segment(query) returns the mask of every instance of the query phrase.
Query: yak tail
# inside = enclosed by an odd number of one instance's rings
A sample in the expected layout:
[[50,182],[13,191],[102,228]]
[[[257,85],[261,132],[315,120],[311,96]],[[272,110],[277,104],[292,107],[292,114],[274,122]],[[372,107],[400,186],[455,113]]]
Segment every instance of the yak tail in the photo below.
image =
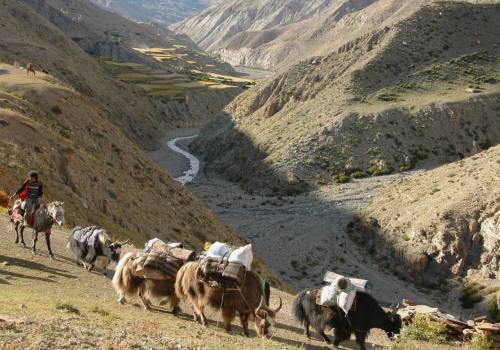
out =
[[266,303],[269,307],[270,303],[271,290],[269,282],[266,279],[264,282],[264,294]]
[[128,253],[122,257],[119,261],[116,267],[114,275],[112,281],[112,283],[116,291],[118,292],[122,290],[125,282],[128,278],[124,275],[127,273],[132,273],[128,270],[130,269],[125,269],[127,262],[136,254],[134,253]]
[[[185,264],[178,270],[175,283],[175,292],[178,298],[183,299],[187,298],[187,294],[183,287],[185,274],[191,269],[194,262],[189,262]],[[194,279],[197,276],[193,276]]]
[[295,320],[301,324],[305,324],[304,323],[307,319],[307,317],[305,309],[303,304],[304,302],[304,298],[307,291],[302,291],[295,297],[292,306],[292,314]]

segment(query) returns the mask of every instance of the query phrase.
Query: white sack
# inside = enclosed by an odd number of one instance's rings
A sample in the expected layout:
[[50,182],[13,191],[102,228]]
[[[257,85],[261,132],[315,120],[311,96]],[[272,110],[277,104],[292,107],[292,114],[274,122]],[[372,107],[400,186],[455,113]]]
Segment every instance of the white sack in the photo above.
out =
[[224,243],[218,242],[214,242],[210,247],[207,252],[206,256],[209,257],[223,257],[227,258],[231,255],[231,251],[228,246]]
[[240,263],[240,264],[244,265],[247,271],[251,271],[252,261],[253,263],[253,257],[252,246],[253,245],[249,244],[245,246],[238,248],[231,253],[228,260],[230,262]]

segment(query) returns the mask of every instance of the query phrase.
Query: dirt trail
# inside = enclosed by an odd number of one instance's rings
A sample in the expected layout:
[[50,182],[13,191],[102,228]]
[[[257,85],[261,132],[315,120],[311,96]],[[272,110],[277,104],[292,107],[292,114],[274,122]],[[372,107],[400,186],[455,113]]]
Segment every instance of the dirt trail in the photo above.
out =
[[[39,255],[32,256],[30,250],[13,244],[14,235],[5,216],[0,215],[0,319],[7,317],[16,321],[10,327],[0,321],[0,349],[134,349],[299,349],[325,349],[324,344],[316,339],[305,341],[302,331],[291,318],[290,309],[293,296],[276,290],[272,290],[271,305],[276,305],[278,296],[283,297],[284,307],[278,318],[278,323],[272,340],[256,339],[253,330],[250,338],[244,337],[238,322],[234,322],[234,334],[228,334],[223,331],[221,322],[213,311],[209,311],[210,327],[205,329],[191,320],[190,306],[181,304],[184,313],[181,318],[176,318],[163,307],[156,307],[154,312],[147,312],[138,307],[138,300],[132,305],[118,306],[116,296],[110,282],[110,276],[105,277],[97,271],[90,273],[76,266],[65,247],[69,232],[55,229],[52,236],[55,261],[49,261],[43,240],[39,241]],[[376,348],[388,345],[390,341],[379,331],[373,331],[368,341]],[[55,310],[57,306],[66,303],[76,308],[80,314]],[[344,343],[344,349],[357,349],[354,341]],[[27,243],[30,244],[31,232],[26,232]]]

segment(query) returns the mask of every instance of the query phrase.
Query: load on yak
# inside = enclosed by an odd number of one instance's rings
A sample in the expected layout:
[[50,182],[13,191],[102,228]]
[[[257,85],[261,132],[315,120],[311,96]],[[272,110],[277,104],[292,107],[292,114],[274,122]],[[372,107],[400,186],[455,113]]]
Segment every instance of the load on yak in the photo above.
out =
[[122,246],[129,242],[113,242],[105,230],[95,226],[85,227],[85,228],[78,226],[73,229],[66,248],[73,250],[77,265],[82,264],[88,271],[92,271],[95,266],[97,260],[104,260],[103,269],[103,273],[107,274],[107,267],[111,261],[118,263],[120,256]]
[[251,244],[238,248],[233,251],[224,243],[216,242],[208,247],[205,257],[202,259],[199,274],[199,278],[215,286],[230,287],[240,287],[242,284],[247,272],[251,271],[253,260],[252,246]]
[[195,321],[199,321],[204,326],[208,325],[205,315],[204,310],[207,305],[221,312],[226,331],[231,331],[231,323],[238,314],[245,334],[249,336],[248,325],[250,319],[254,319],[257,335],[261,337],[270,337],[276,317],[282,306],[282,301],[279,297],[279,306],[275,309],[269,308],[270,292],[270,285],[251,269],[253,258],[251,244],[231,251],[225,244],[217,242],[208,247],[204,257],[198,261],[185,264],[178,272],[175,288],[177,296],[190,302],[192,307]]
[[175,280],[179,269],[184,264],[195,259],[196,255],[194,251],[186,249],[179,243],[167,243],[155,238],[146,243],[144,252],[133,253],[129,253],[122,257],[117,266],[112,283],[118,295],[118,303],[123,304],[128,300],[139,297],[146,311],[151,309],[153,299],[159,300],[159,304],[169,301],[172,308],[172,313],[177,314],[180,310],[178,306],[179,300],[175,294]]
[[356,335],[356,340],[361,350],[365,350],[365,340],[370,330],[376,328],[384,330],[390,338],[399,333],[402,323],[401,318],[397,313],[397,306],[390,311],[384,311],[373,297],[366,292],[367,280],[351,279],[338,275],[329,285],[316,289],[303,291],[296,296],[293,305],[293,315],[296,321],[303,324],[305,335],[309,338],[309,327],[312,326],[329,345],[332,340],[325,334],[325,330],[335,329],[335,337],[333,343],[336,347],[343,341],[349,339],[352,333]]

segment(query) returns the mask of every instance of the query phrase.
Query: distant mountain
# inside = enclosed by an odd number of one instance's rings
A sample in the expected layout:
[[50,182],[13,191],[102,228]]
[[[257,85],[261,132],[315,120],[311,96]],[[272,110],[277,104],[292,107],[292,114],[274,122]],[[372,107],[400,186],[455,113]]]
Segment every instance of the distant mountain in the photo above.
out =
[[104,8],[136,21],[147,22],[156,22],[162,24],[171,24],[182,20],[204,10],[205,9],[220,2],[222,0],[89,0]]
[[317,55],[323,55],[335,50],[346,42],[354,39],[380,26],[390,25],[407,17],[422,5],[431,3],[431,0],[275,0],[226,0],[194,16],[169,27],[178,32],[186,34],[201,47],[218,56],[229,64],[276,70],[280,67],[292,65],[303,59]]

